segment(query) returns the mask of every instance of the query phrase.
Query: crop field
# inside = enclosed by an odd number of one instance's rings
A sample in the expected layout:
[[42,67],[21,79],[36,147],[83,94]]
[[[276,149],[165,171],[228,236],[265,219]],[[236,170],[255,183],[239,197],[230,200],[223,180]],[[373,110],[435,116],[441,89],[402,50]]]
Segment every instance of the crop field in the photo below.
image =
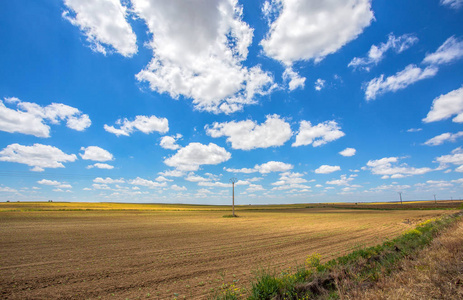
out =
[[222,218],[230,212],[229,207],[208,206],[83,203],[0,203],[0,299],[88,298],[93,299],[175,299],[206,299],[216,292],[220,292],[221,287],[240,288],[248,286],[258,268],[269,268],[277,271],[289,268],[303,262],[308,255],[318,253],[326,260],[342,255],[360,247],[373,245],[398,235],[425,220],[454,212],[450,210],[385,210],[338,208],[327,205],[300,205],[237,207],[238,218]]

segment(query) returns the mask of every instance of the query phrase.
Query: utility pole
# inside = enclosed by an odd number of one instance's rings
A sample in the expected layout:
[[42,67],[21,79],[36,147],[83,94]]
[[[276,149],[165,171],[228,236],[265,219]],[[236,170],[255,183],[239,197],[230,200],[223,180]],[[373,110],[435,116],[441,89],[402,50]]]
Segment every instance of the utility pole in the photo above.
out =
[[403,204],[402,201],[402,192],[398,192],[400,199],[401,204]]
[[437,204],[436,195],[435,193],[434,196],[435,204]]
[[237,179],[233,177],[233,178],[230,179],[230,181],[232,184],[232,213],[233,217],[235,217],[234,206],[234,185],[237,180]]

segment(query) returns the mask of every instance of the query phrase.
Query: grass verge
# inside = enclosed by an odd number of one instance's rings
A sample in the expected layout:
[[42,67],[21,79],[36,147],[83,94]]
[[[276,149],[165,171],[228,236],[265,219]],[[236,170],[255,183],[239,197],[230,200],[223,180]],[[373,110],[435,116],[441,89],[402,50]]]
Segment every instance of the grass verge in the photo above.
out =
[[[289,269],[279,273],[263,270],[259,271],[256,279],[246,296],[250,300],[271,299],[275,300],[284,299],[342,299],[344,294],[352,288],[366,288],[371,286],[382,277],[390,274],[400,261],[428,245],[438,233],[452,224],[462,216],[462,212],[436,219],[432,219],[419,224],[416,228],[408,231],[393,240],[389,240],[379,245],[355,251],[345,256],[324,263],[320,263],[321,257],[317,254],[310,255],[306,260],[305,265],[299,266],[294,270]],[[227,289],[220,294],[214,295],[213,299],[243,299],[242,292],[234,293],[233,290]]]

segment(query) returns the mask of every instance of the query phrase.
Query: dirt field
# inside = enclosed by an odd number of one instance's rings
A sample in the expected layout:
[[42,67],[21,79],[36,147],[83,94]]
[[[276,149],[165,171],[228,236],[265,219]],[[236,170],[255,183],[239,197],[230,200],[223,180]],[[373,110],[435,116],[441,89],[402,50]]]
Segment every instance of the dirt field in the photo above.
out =
[[238,210],[239,218],[222,218],[228,212],[197,206],[187,209],[183,206],[171,206],[167,209],[134,208],[130,204],[125,211],[123,206],[109,206],[95,210],[68,210],[73,209],[86,209],[84,204],[80,204],[79,208],[54,204],[35,206],[31,204],[0,203],[0,299],[13,299],[87,298],[95,299],[143,299],[206,298],[223,285],[235,282],[236,287],[247,286],[254,270],[268,267],[280,270],[303,262],[307,255],[317,252],[326,260],[343,254],[357,247],[376,244],[395,236],[419,222],[452,211],[448,210],[358,210],[296,206],[283,206],[265,210]]

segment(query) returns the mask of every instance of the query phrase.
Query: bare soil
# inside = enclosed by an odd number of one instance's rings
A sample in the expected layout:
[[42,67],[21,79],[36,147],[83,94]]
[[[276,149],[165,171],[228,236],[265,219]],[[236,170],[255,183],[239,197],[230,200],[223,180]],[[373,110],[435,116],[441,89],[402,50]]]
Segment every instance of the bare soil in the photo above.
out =
[[342,255],[362,246],[374,245],[396,236],[420,222],[452,211],[428,210],[387,211],[322,208],[240,211],[239,218],[222,218],[224,211],[0,211],[0,298],[5,299],[146,299],[206,299],[223,284],[235,283],[237,287],[248,286],[254,275],[252,271],[261,268],[280,270],[303,263],[308,254],[319,253],[326,260]]

